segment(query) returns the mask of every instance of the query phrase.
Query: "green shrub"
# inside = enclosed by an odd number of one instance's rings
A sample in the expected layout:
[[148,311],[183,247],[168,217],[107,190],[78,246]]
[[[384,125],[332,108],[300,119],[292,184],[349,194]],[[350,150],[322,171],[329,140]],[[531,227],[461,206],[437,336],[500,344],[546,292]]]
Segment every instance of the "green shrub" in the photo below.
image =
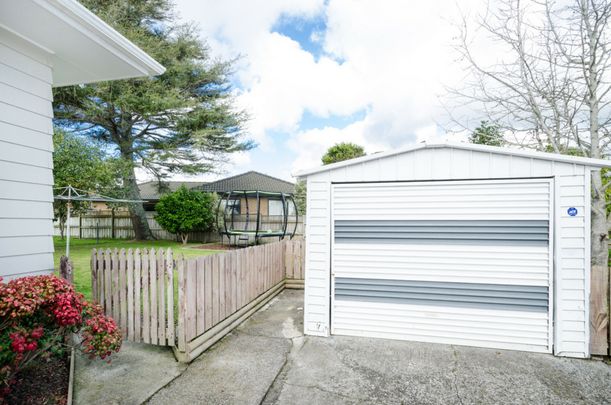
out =
[[216,198],[214,194],[190,190],[183,186],[175,192],[163,195],[155,207],[157,214],[155,218],[161,227],[168,232],[176,234],[181,238],[183,244],[186,244],[188,240],[188,233],[196,231],[208,231],[214,228],[215,220]]

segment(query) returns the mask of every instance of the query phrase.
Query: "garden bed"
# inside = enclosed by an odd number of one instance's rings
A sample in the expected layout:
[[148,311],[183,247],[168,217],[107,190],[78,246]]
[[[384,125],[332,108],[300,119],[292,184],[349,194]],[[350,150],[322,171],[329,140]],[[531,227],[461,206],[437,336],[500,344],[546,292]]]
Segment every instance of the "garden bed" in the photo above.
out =
[[13,279],[6,283],[0,282],[0,355],[0,403],[19,404],[70,404],[73,356],[71,351],[72,343],[66,345],[76,332],[81,338],[79,350],[92,358],[105,359],[121,347],[121,334],[113,319],[104,315],[102,308],[85,300],[82,295],[74,291],[74,287],[65,280],[52,275],[41,275]]
[[53,356],[46,360],[41,360],[29,367],[19,372],[16,377],[16,382],[11,385],[11,391],[7,398],[7,404],[32,405],[46,404],[49,405],[66,405],[68,402],[68,397],[70,373],[70,354],[68,351],[65,356],[59,357]]

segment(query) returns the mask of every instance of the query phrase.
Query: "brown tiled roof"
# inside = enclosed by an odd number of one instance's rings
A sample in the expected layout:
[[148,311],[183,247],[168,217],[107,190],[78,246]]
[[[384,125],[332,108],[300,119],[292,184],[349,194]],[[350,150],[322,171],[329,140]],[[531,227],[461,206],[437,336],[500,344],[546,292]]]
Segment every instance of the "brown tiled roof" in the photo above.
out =
[[233,191],[254,191],[273,192],[289,194],[293,194],[294,190],[295,184],[290,182],[255,171],[250,171],[245,173],[225,178],[198,186],[194,189],[210,192],[217,192],[219,193]]
[[138,185],[140,192],[141,198],[144,200],[159,200],[160,196],[166,193],[175,191],[183,185],[190,189],[206,184],[206,182],[188,181],[149,181]]

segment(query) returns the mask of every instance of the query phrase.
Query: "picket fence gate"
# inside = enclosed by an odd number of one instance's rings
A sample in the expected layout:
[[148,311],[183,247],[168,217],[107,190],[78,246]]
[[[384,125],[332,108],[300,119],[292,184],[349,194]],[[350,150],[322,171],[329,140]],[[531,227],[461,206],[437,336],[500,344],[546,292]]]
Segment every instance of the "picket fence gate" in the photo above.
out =
[[145,249],[93,250],[91,262],[92,274],[92,293],[94,300],[100,304],[106,314],[112,316],[120,328],[126,340],[165,346],[172,345],[175,339],[174,316],[174,262],[171,250],[154,249]]
[[91,258],[93,300],[101,305],[105,313],[115,319],[126,340],[164,346],[173,346],[176,357],[181,361],[190,361],[231,330],[285,288],[303,288],[304,245],[303,240],[289,240],[188,259],[182,256],[175,258],[171,249],[93,250]]

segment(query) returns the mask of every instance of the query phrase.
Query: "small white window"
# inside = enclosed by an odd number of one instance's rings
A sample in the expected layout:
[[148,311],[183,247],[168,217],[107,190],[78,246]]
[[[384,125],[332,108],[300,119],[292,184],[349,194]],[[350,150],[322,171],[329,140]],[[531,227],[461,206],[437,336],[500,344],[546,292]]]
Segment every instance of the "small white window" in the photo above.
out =
[[268,215],[273,216],[282,216],[284,215],[282,202],[281,200],[269,200],[269,206]]
[[[282,207],[282,200],[277,200],[269,200],[269,206],[268,215],[273,216],[283,216],[284,214]],[[288,208],[288,216],[294,216],[295,212],[294,205],[287,200],[286,199],[286,204]]]

